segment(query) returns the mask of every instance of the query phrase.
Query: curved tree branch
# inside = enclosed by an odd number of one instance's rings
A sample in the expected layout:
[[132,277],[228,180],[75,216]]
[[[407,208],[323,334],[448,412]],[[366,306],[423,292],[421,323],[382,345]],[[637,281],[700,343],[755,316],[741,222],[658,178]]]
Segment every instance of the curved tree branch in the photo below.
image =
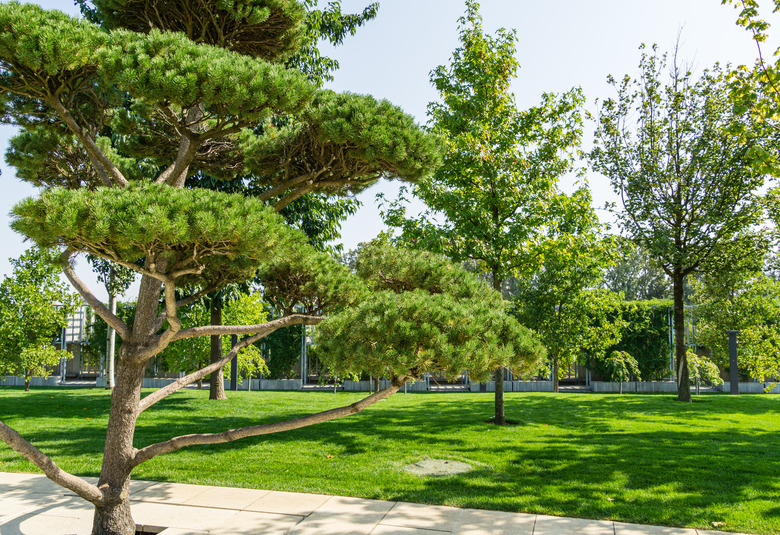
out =
[[356,414],[368,407],[396,393],[407,381],[412,380],[411,376],[393,378],[391,386],[386,388],[350,405],[333,409],[291,420],[269,424],[250,426],[213,434],[198,434],[179,436],[168,441],[151,445],[137,451],[132,464],[134,467],[159,455],[169,453],[190,446],[216,444],[235,441],[244,438],[269,434],[292,430]]
[[71,284],[79,293],[88,305],[124,340],[129,339],[131,332],[129,328],[120,318],[115,315],[101,302],[97,299],[94,295],[78,277],[70,264],[70,259],[75,251],[68,249],[60,255],[60,259],[63,271]]
[[168,396],[190,384],[223,367],[235,357],[241,349],[268,335],[274,331],[265,331],[243,339],[218,361],[185,376],[143,398],[139,404],[139,413],[143,411]]
[[293,314],[288,316],[260,324],[248,325],[218,326],[204,326],[185,329],[178,332],[172,341],[202,336],[221,335],[235,335],[263,333],[271,332],[280,328],[292,325],[316,325],[322,322],[324,318],[320,316],[314,316],[299,314]]
[[[51,105],[69,128],[74,134],[87,152],[100,166],[102,170],[110,179],[113,184],[123,187],[127,186],[128,182],[121,172],[108,158],[89,135],[86,134],[63,104],[55,97],[46,99],[47,104]],[[96,169],[97,173],[101,174],[101,169]]]
[[47,456],[26,440],[16,431],[0,420],[0,439],[14,450],[22,455],[44,472],[49,479],[63,487],[67,488],[86,500],[96,505],[100,504],[103,499],[102,492],[95,486],[78,477],[64,471],[60,468]]

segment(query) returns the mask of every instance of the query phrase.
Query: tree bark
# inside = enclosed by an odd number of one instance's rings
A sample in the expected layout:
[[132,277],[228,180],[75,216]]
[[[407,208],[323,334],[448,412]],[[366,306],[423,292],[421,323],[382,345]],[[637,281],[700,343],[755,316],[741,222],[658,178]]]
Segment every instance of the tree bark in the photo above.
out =
[[[223,368],[219,368],[219,370],[211,374],[210,379],[210,389],[209,400],[226,400],[227,398],[224,389],[224,377]],[[215,363],[222,359],[223,355],[222,348],[222,335],[212,335],[210,338],[210,363]],[[211,299],[210,312],[211,325],[222,325],[222,311],[223,307],[221,299],[215,298]]]
[[553,378],[553,392],[558,394],[559,390],[559,361],[558,356],[556,353],[552,358],[553,364],[553,368],[552,372]]
[[122,346],[116,368],[117,380],[113,393],[102,466],[98,486],[103,495],[103,501],[95,506],[95,511],[92,535],[132,535],[136,529],[130,510],[129,485],[135,452],[133,440],[145,364],[139,363],[129,364],[133,359],[125,350],[127,344]]
[[681,270],[677,269],[672,273],[673,285],[673,324],[675,343],[675,356],[677,372],[678,401],[688,402],[692,401],[689,382],[689,376],[687,358],[687,349],[685,327],[683,286],[685,277]]
[[[504,368],[500,367],[495,371],[494,378],[495,386],[494,409],[494,424],[499,425],[506,425],[504,397]],[[501,293],[502,287],[500,275],[497,269],[492,269],[492,281],[493,289]]]

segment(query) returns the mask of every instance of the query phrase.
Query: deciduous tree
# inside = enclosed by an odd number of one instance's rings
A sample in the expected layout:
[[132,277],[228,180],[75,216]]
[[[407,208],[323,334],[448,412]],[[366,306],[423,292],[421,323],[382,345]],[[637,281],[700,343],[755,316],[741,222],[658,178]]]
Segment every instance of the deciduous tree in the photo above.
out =
[[[532,262],[528,250],[543,232],[551,216],[549,205],[556,192],[557,179],[572,168],[572,153],[579,143],[581,135],[580,107],[583,97],[578,89],[560,95],[544,94],[540,105],[524,110],[517,109],[510,85],[518,70],[515,31],[499,29],[494,37],[484,33],[478,2],[467,0],[465,14],[459,21],[460,46],[455,50],[450,65],[438,67],[431,72],[431,81],[439,93],[440,101],[428,104],[432,130],[446,139],[444,163],[432,177],[419,183],[412,192],[430,208],[420,218],[407,218],[402,202],[385,207],[385,223],[403,229],[402,241],[445,254],[456,261],[476,260],[478,269],[490,275],[494,289],[500,291],[508,276]],[[503,396],[504,370],[496,370],[495,423],[505,423]]]
[[717,65],[695,79],[692,73],[682,71],[676,63],[672,65],[669,84],[665,84],[667,61],[654,50],[649,54],[643,52],[637,80],[626,76],[620,83],[610,76],[609,81],[618,91],[618,98],[605,100],[601,105],[596,134],[596,147],[590,155],[594,169],[606,175],[621,198],[623,207],[618,219],[627,234],[657,260],[671,280],[673,289],[675,348],[679,401],[691,401],[686,358],[683,288],[687,277],[694,272],[713,272],[728,268],[728,264],[711,261],[717,256],[723,259],[728,248],[736,255],[742,254],[732,247],[732,239],[759,220],[761,212],[756,194],[764,182],[762,163],[771,151],[770,142],[755,125],[753,115],[732,105],[723,72]]
[[614,261],[616,250],[612,240],[602,235],[602,228],[591,205],[591,197],[587,188],[581,188],[570,196],[561,194],[553,200],[556,221],[548,226],[544,237],[532,250],[540,265],[536,272],[531,276],[517,280],[517,291],[513,301],[513,311],[520,322],[537,332],[547,350],[552,366],[551,371],[555,393],[564,369],[576,362],[582,362],[585,355],[602,355],[607,348],[619,342],[623,323],[619,307],[622,299],[618,294],[597,288],[603,279],[604,272]]
[[53,346],[53,340],[67,325],[69,316],[77,309],[77,297],[59,280],[60,271],[57,261],[57,254],[49,250],[34,248],[27,250],[19,259],[10,259],[13,270],[12,276],[6,277],[0,285],[0,370],[24,375],[25,391],[29,390],[31,377],[48,375],[48,370],[70,354]]

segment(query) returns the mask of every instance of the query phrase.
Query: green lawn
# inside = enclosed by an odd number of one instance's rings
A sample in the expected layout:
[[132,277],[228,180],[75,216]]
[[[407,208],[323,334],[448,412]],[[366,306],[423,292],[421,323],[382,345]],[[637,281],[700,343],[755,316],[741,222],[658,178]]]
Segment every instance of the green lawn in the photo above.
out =
[[[757,533],[780,533],[780,396],[701,395],[691,404],[680,404],[670,395],[506,394],[507,417],[520,421],[516,426],[500,428],[483,422],[493,414],[492,394],[398,394],[359,415],[292,432],[216,446],[193,448],[151,460],[134,471],[134,478],[332,494],[449,505],[713,529],[713,522],[725,522],[724,530]],[[0,418],[27,437],[65,469],[83,475],[97,475],[109,400],[107,392],[94,389],[38,389],[25,394],[20,389],[0,387]],[[179,434],[207,432],[294,417],[351,402],[361,397],[357,394],[318,392],[231,392],[228,402],[209,402],[207,390],[176,393],[141,416],[135,439],[138,447]],[[471,473],[437,478],[411,475],[401,468],[426,456],[464,461],[476,467]],[[0,471],[38,471],[0,442]]]

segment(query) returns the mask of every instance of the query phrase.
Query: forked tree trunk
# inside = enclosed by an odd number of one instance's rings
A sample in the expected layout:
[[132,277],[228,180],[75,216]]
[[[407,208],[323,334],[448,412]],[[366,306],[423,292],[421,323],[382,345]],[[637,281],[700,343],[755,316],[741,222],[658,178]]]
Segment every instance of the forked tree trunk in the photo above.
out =
[[[209,400],[227,400],[224,388],[224,378],[223,367],[217,371],[211,374],[210,383],[210,391]],[[223,358],[222,345],[222,337],[218,335],[210,336],[210,363],[217,362]],[[211,299],[210,314],[211,325],[222,325],[222,301],[216,298]]]
[[111,405],[101,470],[98,485],[103,495],[103,501],[95,507],[92,535],[134,535],[135,524],[132,518],[130,508],[129,486],[134,457],[133,441],[146,362],[133,351],[143,351],[149,339],[155,332],[155,322],[158,312],[161,282],[143,275],[138,296],[132,338],[124,343],[119,350],[115,366],[116,383],[111,395]]
[[673,282],[673,323],[675,342],[675,353],[677,369],[678,401],[688,402],[692,401],[689,382],[689,376],[687,358],[687,351],[684,312],[684,297],[683,292],[684,276],[679,269],[674,271],[672,276]]

